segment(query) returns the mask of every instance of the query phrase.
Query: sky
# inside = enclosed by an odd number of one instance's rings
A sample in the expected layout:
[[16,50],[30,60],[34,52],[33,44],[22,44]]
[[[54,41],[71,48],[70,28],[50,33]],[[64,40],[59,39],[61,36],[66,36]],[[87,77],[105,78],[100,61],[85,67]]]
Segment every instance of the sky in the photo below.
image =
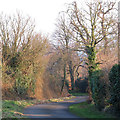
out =
[[21,12],[25,15],[29,15],[32,19],[35,19],[36,29],[36,30],[45,34],[49,34],[54,31],[55,27],[55,23],[58,16],[59,12],[65,10],[66,7],[65,3],[70,3],[74,0],[1,0],[0,3],[1,4],[0,9],[0,13],[2,12],[6,14],[12,14],[17,12],[15,11],[19,11]]
[[[17,12],[15,11],[19,11],[21,12],[25,15],[29,15],[32,19],[35,19],[36,29],[37,31],[42,33],[48,35],[54,32],[55,28],[55,25],[59,12],[65,10],[66,6],[66,3],[70,3],[74,1],[75,0],[1,0],[0,3],[1,4],[0,9],[0,13],[2,12],[6,14],[12,14]],[[80,0],[81,1],[79,2],[84,3],[84,1],[89,1],[87,0]],[[78,1],[80,1],[78,0],[76,0]]]

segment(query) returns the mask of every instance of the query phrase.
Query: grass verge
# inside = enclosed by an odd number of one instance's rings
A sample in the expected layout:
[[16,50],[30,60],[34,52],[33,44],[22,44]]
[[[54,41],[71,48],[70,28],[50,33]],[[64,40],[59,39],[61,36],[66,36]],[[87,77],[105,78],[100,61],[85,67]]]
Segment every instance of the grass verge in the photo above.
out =
[[22,113],[24,108],[25,108],[32,105],[37,104],[41,102],[40,100],[23,100],[19,101],[9,100],[3,100],[2,103],[2,118],[23,118],[23,113]]
[[88,93],[77,93],[71,92],[69,93],[73,96],[88,96]]
[[83,102],[81,103],[72,105],[69,107],[69,111],[74,114],[80,117],[85,118],[116,118],[116,117],[111,115],[104,112],[99,111],[95,108],[93,104],[88,104],[87,102]]

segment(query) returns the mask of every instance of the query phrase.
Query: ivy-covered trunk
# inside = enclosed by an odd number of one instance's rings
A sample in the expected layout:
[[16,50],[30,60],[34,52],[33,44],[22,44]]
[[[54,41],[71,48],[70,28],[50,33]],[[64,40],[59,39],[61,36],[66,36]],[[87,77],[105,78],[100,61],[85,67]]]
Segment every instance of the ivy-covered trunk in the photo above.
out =
[[89,46],[86,47],[86,52],[88,56],[88,64],[87,62],[88,68],[88,75],[89,73],[88,80],[88,88],[89,96],[89,100],[92,102],[93,101],[92,96],[92,80],[91,82],[92,73],[96,70],[97,70],[98,67],[96,63],[96,52],[95,47]]

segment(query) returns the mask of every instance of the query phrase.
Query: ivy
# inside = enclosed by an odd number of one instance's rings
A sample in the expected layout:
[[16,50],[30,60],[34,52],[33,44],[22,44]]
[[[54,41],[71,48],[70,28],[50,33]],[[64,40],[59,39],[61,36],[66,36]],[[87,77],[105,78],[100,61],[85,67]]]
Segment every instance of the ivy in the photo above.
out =
[[110,84],[109,85],[110,93],[110,97],[109,102],[115,110],[116,111],[120,111],[120,65],[115,64],[112,68],[109,74],[109,80]]

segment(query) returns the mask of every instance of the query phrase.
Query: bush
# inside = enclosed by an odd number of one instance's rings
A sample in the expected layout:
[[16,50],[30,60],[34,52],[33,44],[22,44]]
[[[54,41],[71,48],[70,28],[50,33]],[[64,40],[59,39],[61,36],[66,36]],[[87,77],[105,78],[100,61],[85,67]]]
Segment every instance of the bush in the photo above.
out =
[[110,98],[109,103],[112,104],[112,108],[113,107],[115,111],[120,111],[120,65],[115,64],[112,68],[109,74],[109,81],[110,83],[109,84],[110,88],[109,86],[110,90]]
[[102,78],[103,76],[103,71],[101,70],[97,70],[93,72],[91,77],[90,80],[91,89],[92,93],[92,97],[94,102],[97,109],[101,111],[105,106],[106,102],[105,104],[106,92],[106,85]]
[[17,95],[22,96],[27,96],[28,95],[28,91],[30,88],[31,92],[35,93],[34,92],[35,86],[35,81],[34,76],[33,78],[31,74],[27,75],[25,75],[21,72],[23,71],[17,70],[16,73],[15,78],[15,82],[13,88],[14,92],[18,93],[17,94]]
[[19,52],[17,53],[13,56],[12,57],[9,62],[9,66],[11,66],[11,68],[15,68],[14,69],[18,67],[21,61],[20,54],[22,53]]

